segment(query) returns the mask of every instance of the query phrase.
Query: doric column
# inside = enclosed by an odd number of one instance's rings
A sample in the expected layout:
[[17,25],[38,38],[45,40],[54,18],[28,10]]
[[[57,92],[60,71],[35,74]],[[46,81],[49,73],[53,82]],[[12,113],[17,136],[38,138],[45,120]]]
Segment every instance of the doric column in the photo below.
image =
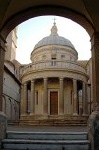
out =
[[92,92],[93,98],[92,96],[93,106],[94,111],[95,109],[99,109],[99,32],[95,32],[92,37],[91,40],[91,44],[92,58],[92,79],[93,77],[92,82],[92,88],[93,94]]
[[77,80],[75,79],[73,79],[73,115],[78,115],[78,103],[77,90]]
[[23,114],[26,114],[27,113],[28,103],[28,96],[27,87],[27,83],[24,83],[23,88],[23,99],[24,97],[23,102]]
[[34,82],[36,81],[32,80],[31,81],[31,94],[30,107],[30,113],[31,115],[35,113],[35,93]]
[[4,63],[5,49],[5,44],[6,42],[2,36],[0,34],[0,111],[2,111],[2,100],[3,86],[3,75],[4,67]]
[[83,115],[87,115],[88,113],[88,107],[87,98],[87,94],[86,96],[87,92],[86,84],[87,83],[83,82],[83,84],[82,88],[83,86],[82,91],[82,96],[83,100],[82,98],[83,104]]
[[43,104],[43,112],[44,114],[48,114],[48,97],[47,84],[47,78],[44,78],[44,91]]
[[59,96],[60,94],[59,99],[59,114],[64,114],[64,94],[63,89],[64,91],[63,86],[63,78],[58,79],[60,80],[60,89]]

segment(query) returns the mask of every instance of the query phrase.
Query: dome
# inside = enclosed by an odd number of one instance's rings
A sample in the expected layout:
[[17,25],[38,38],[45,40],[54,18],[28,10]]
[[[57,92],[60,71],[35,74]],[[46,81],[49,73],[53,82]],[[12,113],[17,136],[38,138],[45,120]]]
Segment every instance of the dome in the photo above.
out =
[[41,40],[35,45],[34,49],[36,49],[43,46],[50,45],[58,45],[67,46],[72,48],[75,49],[75,48],[71,42],[67,39],[63,37],[58,35],[57,30],[56,24],[54,21],[54,24],[51,29],[51,34],[49,36],[45,37]]

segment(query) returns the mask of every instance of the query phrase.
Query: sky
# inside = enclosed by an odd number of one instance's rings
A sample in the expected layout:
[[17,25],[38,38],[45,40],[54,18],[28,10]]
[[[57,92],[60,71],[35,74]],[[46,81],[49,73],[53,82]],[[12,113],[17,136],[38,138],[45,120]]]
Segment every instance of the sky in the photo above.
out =
[[17,34],[18,38],[17,42],[16,59],[22,64],[26,64],[31,62],[30,57],[31,52],[32,52],[35,45],[43,38],[50,35],[52,26],[53,26],[54,21],[54,17],[55,19],[56,25],[58,29],[58,33],[61,37],[62,36],[71,41],[78,53],[78,60],[88,60],[91,56],[91,50],[90,52],[91,47],[90,38],[88,34],[85,29],[78,24],[69,19],[63,17],[55,16],[39,16],[41,17],[36,17],[28,20],[22,23],[18,26],[18,32]]

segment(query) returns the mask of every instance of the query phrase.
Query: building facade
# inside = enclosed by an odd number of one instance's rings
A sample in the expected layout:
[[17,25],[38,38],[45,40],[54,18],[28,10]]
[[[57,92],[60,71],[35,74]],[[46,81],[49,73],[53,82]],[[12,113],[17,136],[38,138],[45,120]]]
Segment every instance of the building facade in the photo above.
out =
[[5,60],[8,60],[12,61],[16,59],[16,55],[17,41],[17,33],[18,27],[15,27],[8,35],[6,41],[7,43],[5,45],[5,52],[6,50],[5,55]]
[[88,116],[90,113],[90,97],[88,93],[88,83],[90,82],[88,69],[89,69],[88,61],[78,61],[78,54],[75,48],[71,42],[67,39],[58,35],[57,27],[55,21],[51,29],[51,34],[38,42],[31,53],[31,59],[32,63],[26,65],[22,65],[20,71],[20,79],[22,83],[21,92],[21,102],[20,121],[24,123],[29,123],[33,124],[36,121],[42,122],[45,121],[45,125],[49,120],[49,124],[51,120],[58,120],[61,124],[62,120],[67,121],[71,121],[71,123],[86,123]]
[[6,115],[8,121],[17,121],[19,120],[20,112],[20,95],[21,87],[21,83],[19,79],[19,72],[20,64],[19,62],[15,60],[16,55],[17,39],[17,27],[8,35],[7,40],[6,46],[5,59],[4,65],[3,82],[3,92],[2,96],[3,100],[2,109],[3,111]]

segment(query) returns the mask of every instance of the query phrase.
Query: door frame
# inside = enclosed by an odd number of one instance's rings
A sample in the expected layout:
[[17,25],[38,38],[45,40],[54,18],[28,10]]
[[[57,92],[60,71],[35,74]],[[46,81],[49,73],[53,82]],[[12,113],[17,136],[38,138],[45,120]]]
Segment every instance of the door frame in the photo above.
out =
[[56,115],[59,115],[59,89],[49,89],[48,92],[48,115],[51,115],[50,110],[50,92],[54,92],[54,91],[58,93],[58,114]]

